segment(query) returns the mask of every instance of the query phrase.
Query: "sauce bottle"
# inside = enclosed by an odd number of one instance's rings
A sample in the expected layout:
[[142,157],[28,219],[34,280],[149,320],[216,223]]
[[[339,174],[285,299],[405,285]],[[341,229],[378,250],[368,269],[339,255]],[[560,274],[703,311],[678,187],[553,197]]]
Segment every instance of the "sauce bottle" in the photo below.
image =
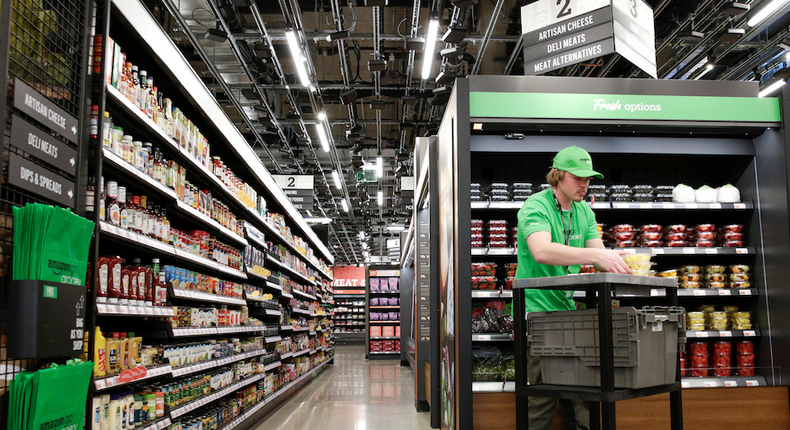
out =
[[117,257],[111,257],[108,263],[108,297],[107,299],[109,303],[119,303],[122,287],[121,288],[122,278],[121,274],[122,272],[122,258],[115,256]]
[[119,299],[119,304],[128,304],[129,299],[130,279],[131,276],[129,268],[124,265],[121,270],[121,291]]
[[109,265],[110,261],[110,257],[100,257],[98,260],[97,278],[95,284],[97,287],[96,291],[97,295],[97,302],[102,303],[107,303],[110,274],[110,269]]

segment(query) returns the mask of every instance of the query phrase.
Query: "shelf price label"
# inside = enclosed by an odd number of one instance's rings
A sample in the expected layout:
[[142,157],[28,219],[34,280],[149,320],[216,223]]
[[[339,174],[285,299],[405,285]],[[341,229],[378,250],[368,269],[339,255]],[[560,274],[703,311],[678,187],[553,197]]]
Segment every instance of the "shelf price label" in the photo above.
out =
[[740,255],[743,254],[748,254],[748,249],[746,248],[736,248],[736,254]]
[[746,209],[746,204],[744,203],[736,203],[732,206],[734,206],[734,209]]
[[705,251],[706,254],[710,255],[714,255],[718,254],[718,250],[715,248],[706,248]]
[[726,380],[725,382],[724,380],[724,386],[727,387],[737,387],[737,381],[730,380]]
[[706,295],[706,291],[704,290],[698,289],[694,289],[693,291],[693,295],[696,296],[704,296]]
[[740,290],[739,291],[739,295],[752,295],[752,294],[751,290],[747,289],[742,289]]
[[639,207],[642,209],[650,209],[654,206],[650,203],[640,203]]
[[755,380],[746,380],[746,385],[750,387],[756,386],[760,386],[759,381]]
[[716,383],[716,381],[704,381],[704,387],[709,388],[715,387],[719,384]]
[[747,337],[755,337],[756,335],[756,331],[754,330],[744,330],[743,335]]
[[664,249],[662,248],[652,248],[651,252],[652,252],[653,255],[663,255],[664,253]]
[[696,248],[688,247],[684,247],[682,251],[683,254],[690,254],[692,255],[696,253]]
[[710,209],[721,209],[722,207],[720,203],[710,203]]
[[708,336],[708,332],[704,331],[696,331],[692,337],[701,338],[707,338]]
[[665,209],[675,209],[676,205],[674,203],[664,202],[663,201],[662,206]]
[[732,332],[727,330],[723,330],[725,331],[719,331],[720,338],[721,337],[732,337]]
[[719,296],[730,296],[732,291],[724,289],[719,289],[718,292]]

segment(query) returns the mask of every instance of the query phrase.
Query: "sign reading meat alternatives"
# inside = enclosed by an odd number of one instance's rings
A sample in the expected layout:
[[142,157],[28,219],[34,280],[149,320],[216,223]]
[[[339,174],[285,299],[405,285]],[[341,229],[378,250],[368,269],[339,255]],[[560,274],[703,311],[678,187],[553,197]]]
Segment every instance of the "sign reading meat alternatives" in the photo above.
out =
[[616,52],[656,78],[654,37],[652,9],[642,0],[539,0],[521,8],[525,75],[538,75]]

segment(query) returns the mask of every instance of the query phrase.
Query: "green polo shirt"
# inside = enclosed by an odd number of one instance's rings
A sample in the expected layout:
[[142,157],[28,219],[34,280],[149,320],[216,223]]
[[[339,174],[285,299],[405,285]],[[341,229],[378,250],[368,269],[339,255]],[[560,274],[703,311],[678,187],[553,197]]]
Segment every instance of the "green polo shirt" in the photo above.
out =
[[[565,230],[570,226],[570,246],[584,248],[587,240],[600,237],[596,227],[596,219],[594,213],[586,202],[572,202],[572,211],[562,211],[562,216],[558,210],[551,188],[530,196],[517,214],[518,227],[517,236],[518,245],[516,279],[556,276],[579,273],[580,269],[579,265],[569,267],[540,264],[536,262],[527,245],[526,238],[532,233],[546,231],[551,233],[552,242],[566,244]],[[575,305],[571,291],[553,290],[536,290],[526,289],[526,312],[542,311],[575,310]],[[562,217],[564,218],[564,229]]]

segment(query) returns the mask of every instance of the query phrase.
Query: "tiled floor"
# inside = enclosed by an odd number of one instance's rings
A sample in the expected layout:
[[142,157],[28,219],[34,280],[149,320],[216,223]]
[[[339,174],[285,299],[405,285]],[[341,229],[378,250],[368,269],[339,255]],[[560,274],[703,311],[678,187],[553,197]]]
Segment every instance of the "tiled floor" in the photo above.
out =
[[364,346],[337,346],[333,365],[319,375],[315,380],[289,399],[273,414],[252,429],[259,430],[425,430],[431,430],[429,412],[416,412],[414,405],[414,387],[413,374],[408,367],[401,367],[399,360],[379,360],[369,361],[364,359]]

